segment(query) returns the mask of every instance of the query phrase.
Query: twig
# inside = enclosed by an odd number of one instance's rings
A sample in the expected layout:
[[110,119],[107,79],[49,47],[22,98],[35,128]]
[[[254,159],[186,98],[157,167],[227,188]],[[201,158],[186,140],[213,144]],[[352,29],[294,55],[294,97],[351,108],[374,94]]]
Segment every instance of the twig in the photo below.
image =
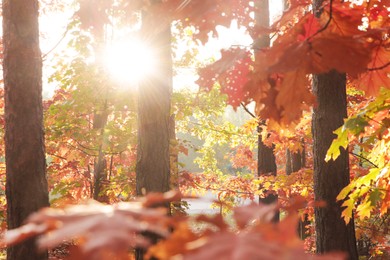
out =
[[317,35],[325,30],[326,30],[330,23],[332,19],[333,7],[332,9],[333,0],[330,0],[329,5],[330,5],[329,8],[329,18],[325,25],[315,33],[312,36],[308,37],[306,41],[308,42]]
[[376,164],[372,162],[368,159],[360,155],[353,152],[349,152],[350,154],[363,160],[367,162],[376,168],[379,168]]
[[250,111],[249,110],[249,109],[245,106],[243,102],[240,103],[240,104],[245,111],[253,118],[258,118]]
[[65,38],[70,29],[69,30],[69,25],[68,27],[62,36],[59,40],[49,51],[42,55],[42,59],[44,60],[52,51],[54,51]]

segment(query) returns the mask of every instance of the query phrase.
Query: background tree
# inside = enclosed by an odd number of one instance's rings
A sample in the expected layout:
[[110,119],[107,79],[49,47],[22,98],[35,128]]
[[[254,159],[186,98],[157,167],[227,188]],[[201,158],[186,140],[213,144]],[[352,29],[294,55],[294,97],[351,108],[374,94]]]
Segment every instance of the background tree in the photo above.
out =
[[[3,4],[3,31],[4,59],[3,63],[5,92],[5,119],[6,173],[7,219],[8,228],[12,229],[20,226],[30,214],[43,207],[49,206],[46,173],[45,152],[43,126],[42,93],[42,60],[39,45],[38,12],[38,1],[34,0],[23,1],[19,0],[13,1],[5,0]],[[30,240],[21,244],[7,249],[7,259],[13,260],[28,259],[47,259],[47,253],[37,253],[34,240]]]
[[[260,118],[258,129],[258,176],[271,174],[272,175],[276,175],[277,171],[277,167],[274,152],[274,145],[269,146],[265,145],[263,140],[263,135],[261,135],[262,127],[266,125],[266,120]],[[260,27],[268,28],[270,24],[269,0],[259,0],[255,2],[255,17],[256,25]],[[270,46],[270,37],[267,35],[263,35],[254,41],[254,47],[255,51],[265,48]],[[266,204],[277,203],[277,195],[273,194],[269,194],[264,198],[260,198],[259,201]],[[276,222],[279,218],[279,214],[277,213],[274,218]]]

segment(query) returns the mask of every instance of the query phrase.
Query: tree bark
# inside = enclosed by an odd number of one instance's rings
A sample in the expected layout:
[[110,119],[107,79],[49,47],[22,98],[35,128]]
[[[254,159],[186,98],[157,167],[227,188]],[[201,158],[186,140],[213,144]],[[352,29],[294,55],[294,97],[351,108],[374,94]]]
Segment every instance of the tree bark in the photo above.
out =
[[[20,227],[29,215],[43,207],[49,206],[45,156],[42,99],[42,61],[39,46],[38,11],[38,0],[3,0],[3,32],[4,58],[3,62],[5,93],[5,132],[6,176],[7,220],[8,230]],[[34,239],[25,242],[7,249],[7,259],[19,260],[24,259],[34,260],[39,259],[47,259],[47,252],[37,253]]]
[[347,117],[346,86],[346,75],[332,71],[328,73],[319,75],[313,75],[313,91],[317,99],[317,106],[314,107],[312,123],[314,168],[314,192],[316,201],[326,201],[326,207],[319,207],[315,209],[316,251],[321,254],[332,251],[343,251],[349,253],[349,259],[358,259],[353,219],[347,226],[341,216],[341,202],[336,202],[336,198],[339,193],[349,182],[349,160],[347,151],[342,150],[340,156],[334,161],[325,162],[325,157],[328,149],[332,141],[335,137],[334,131],[343,124],[343,119]]
[[170,30],[170,23],[166,22],[156,21],[154,15],[150,14],[144,16],[142,31],[143,37],[154,53],[156,68],[154,74],[143,80],[139,85],[138,98],[138,143],[136,173],[136,187],[137,195],[143,195],[149,192],[167,192],[170,188],[170,162],[169,145],[170,137],[169,130],[172,83],[171,31]]
[[[170,121],[172,81],[171,33],[170,22],[166,20],[156,18],[158,14],[150,14],[144,14],[141,31],[144,42],[150,47],[153,52],[155,67],[154,74],[145,79],[139,84],[138,99],[138,142],[136,172],[136,192],[138,196],[144,195],[150,192],[165,192],[170,190]],[[144,250],[136,249],[136,260],[142,260],[144,255]],[[146,234],[154,243],[159,238],[151,234]],[[168,203],[165,207],[170,208]]]
[[[276,175],[277,169],[273,148],[265,145],[260,134],[262,129],[262,125],[266,124],[264,120],[260,120],[258,128],[258,176],[269,174]],[[256,24],[265,28],[269,27],[270,22],[269,5],[269,0],[256,0],[255,3],[255,18]],[[255,51],[260,49],[265,48],[270,46],[270,39],[268,35],[260,37],[255,41],[254,46]],[[259,198],[259,202],[266,204],[271,204],[277,202],[277,195],[270,194],[263,198]],[[279,221],[279,213],[276,213],[272,221]]]

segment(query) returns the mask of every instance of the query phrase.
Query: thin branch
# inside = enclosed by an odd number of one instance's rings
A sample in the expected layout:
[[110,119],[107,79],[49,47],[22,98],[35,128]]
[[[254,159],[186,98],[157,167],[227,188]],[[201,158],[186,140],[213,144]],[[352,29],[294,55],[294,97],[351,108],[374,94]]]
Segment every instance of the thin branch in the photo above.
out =
[[196,182],[192,180],[190,181],[197,186],[197,187],[205,190],[209,190],[221,192],[230,192],[240,194],[250,195],[254,195],[256,193],[252,192],[248,192],[236,191],[229,189],[221,189],[209,187],[205,187]]
[[59,158],[60,159],[67,161],[67,158],[60,156],[55,154],[47,153],[48,155]]
[[245,111],[253,118],[258,118],[250,111],[249,110],[249,109],[245,106],[243,102],[240,103],[240,104]]
[[333,17],[332,15],[333,11],[332,4],[333,4],[333,0],[330,0],[329,3],[329,18],[325,25],[315,33],[312,36],[308,37],[306,41],[309,41],[320,33],[326,30],[330,23]]
[[42,59],[44,60],[52,51],[54,51],[65,38],[70,29],[68,28],[70,27],[68,27],[62,36],[59,40],[49,51],[42,55]]
[[376,168],[379,168],[376,164],[372,162],[368,159],[360,155],[353,152],[349,152],[350,154],[363,160],[367,162]]

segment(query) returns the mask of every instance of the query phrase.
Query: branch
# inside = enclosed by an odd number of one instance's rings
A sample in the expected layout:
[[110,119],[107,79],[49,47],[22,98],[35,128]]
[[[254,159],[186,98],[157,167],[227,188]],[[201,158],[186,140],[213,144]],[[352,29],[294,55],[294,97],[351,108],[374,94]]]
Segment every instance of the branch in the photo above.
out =
[[325,25],[315,33],[312,36],[308,37],[306,41],[308,42],[317,35],[322,32],[326,30],[330,23],[332,19],[333,7],[332,9],[333,0],[330,0],[329,3],[329,18]]
[[69,25],[68,27],[62,36],[59,40],[49,51],[42,55],[42,59],[44,60],[52,51],[54,51],[65,38],[70,29],[69,30]]
[[249,109],[245,106],[243,102],[240,103],[240,104],[245,111],[253,118],[258,118],[250,111],[249,110]]
[[350,154],[363,160],[367,162],[376,168],[379,168],[376,164],[372,162],[368,159],[360,155],[353,152],[349,152]]
[[236,191],[229,189],[221,189],[209,187],[206,187],[201,185],[195,181],[194,180],[190,180],[191,182],[199,188],[206,190],[209,190],[221,192],[230,192],[240,194],[250,195],[254,195],[256,193],[252,192],[248,192]]

